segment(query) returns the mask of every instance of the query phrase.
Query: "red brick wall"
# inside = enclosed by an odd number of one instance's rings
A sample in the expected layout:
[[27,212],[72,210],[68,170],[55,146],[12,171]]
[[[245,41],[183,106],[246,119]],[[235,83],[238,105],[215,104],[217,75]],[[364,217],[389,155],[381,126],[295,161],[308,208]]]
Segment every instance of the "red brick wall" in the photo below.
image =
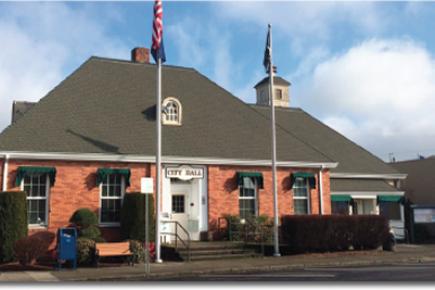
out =
[[[48,230],[56,232],[59,227],[68,226],[70,217],[76,209],[86,207],[98,213],[100,205],[100,193],[99,188],[96,184],[96,175],[97,169],[102,167],[119,168],[131,168],[131,185],[126,192],[140,191],[140,177],[155,177],[155,164],[147,164],[112,162],[51,161],[9,160],[8,190],[21,190],[15,186],[16,171],[18,166],[55,166],[57,171],[55,186],[51,186],[49,204],[49,220]],[[214,232],[217,227],[217,219],[226,214],[239,215],[239,191],[236,178],[236,171],[253,171],[262,173],[264,180],[264,189],[259,189],[259,214],[273,216],[272,174],[269,167],[208,166],[208,205],[209,231]],[[290,189],[290,172],[295,171],[310,171],[316,175],[316,183],[318,179],[318,170],[295,168],[279,168],[277,172],[278,176],[278,199],[279,215],[293,214],[293,193]],[[326,168],[323,172],[324,209],[326,214],[331,213],[329,172]],[[319,194],[317,185],[316,189],[311,190],[311,209],[313,214],[319,214]],[[103,235],[108,240],[115,240],[119,238],[119,231],[115,228],[102,228]],[[0,161],[1,166],[4,161]]]
[[[69,220],[76,209],[85,207],[95,211],[98,215],[100,204],[100,192],[99,188],[96,184],[96,173],[98,169],[102,167],[119,168],[131,168],[131,186],[125,191],[130,192],[135,192],[140,191],[140,178],[145,177],[150,175],[150,168],[149,164],[105,162],[84,162],[62,161],[39,161],[9,160],[8,190],[20,190],[20,188],[15,186],[16,173],[18,166],[55,166],[57,171],[55,184],[50,188],[48,230],[56,232],[59,227],[63,227],[69,225]],[[119,234],[116,229],[102,228],[103,236],[109,240],[113,240],[118,238]]]
[[[245,167],[223,166],[208,166],[208,187],[209,209],[208,218],[209,216],[209,230],[213,232],[218,228],[218,219],[226,214],[239,215],[239,189],[237,184],[236,175],[237,171],[260,172],[263,174],[264,182],[264,188],[259,190],[258,202],[259,214],[264,215],[273,216],[273,202],[272,173],[269,167]],[[277,168],[278,199],[278,206],[279,216],[284,215],[293,214],[294,210],[293,205],[293,192],[290,188],[290,173],[296,171],[302,171],[311,172],[316,175],[316,189],[311,189],[311,210],[312,214],[319,214],[318,170],[295,168]],[[329,170],[323,170],[323,197],[325,214],[329,214],[331,210],[330,201]]]

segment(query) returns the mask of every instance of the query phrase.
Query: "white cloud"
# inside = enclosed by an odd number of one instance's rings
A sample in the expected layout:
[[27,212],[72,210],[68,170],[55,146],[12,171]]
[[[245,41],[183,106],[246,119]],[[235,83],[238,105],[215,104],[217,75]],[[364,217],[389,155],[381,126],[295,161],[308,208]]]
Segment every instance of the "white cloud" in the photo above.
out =
[[412,157],[423,150],[431,150],[435,153],[435,115],[433,111],[435,107],[435,59],[425,47],[408,39],[390,40],[372,39],[364,42],[350,49],[343,54],[332,57],[318,64],[315,68],[313,73],[306,82],[298,97],[307,109],[313,112],[331,126],[370,150],[382,158],[386,159],[389,152],[396,152],[398,156],[405,152],[412,153]]
[[[95,12],[90,6],[84,5],[79,6],[62,3],[19,3],[7,4],[1,3],[0,22],[0,32],[2,47],[0,55],[0,131],[10,123],[12,100],[18,100],[37,101],[62,80],[68,74],[92,55],[128,58],[129,49],[116,38],[109,36],[105,25],[105,21],[98,18]],[[107,21],[120,21],[113,12]],[[111,8],[99,6],[99,10]]]
[[263,2],[225,2],[218,3],[217,14],[225,18],[235,20],[239,23],[244,22],[253,23],[266,29],[267,23],[271,23],[276,28],[287,33],[291,38],[291,46],[294,53],[305,54],[308,43],[309,44],[327,41],[336,33],[335,27],[339,27],[341,31],[346,27],[354,27],[364,32],[372,34],[383,30],[389,23],[389,17],[380,9],[376,3],[368,2],[349,3],[343,2],[281,2],[277,3]]

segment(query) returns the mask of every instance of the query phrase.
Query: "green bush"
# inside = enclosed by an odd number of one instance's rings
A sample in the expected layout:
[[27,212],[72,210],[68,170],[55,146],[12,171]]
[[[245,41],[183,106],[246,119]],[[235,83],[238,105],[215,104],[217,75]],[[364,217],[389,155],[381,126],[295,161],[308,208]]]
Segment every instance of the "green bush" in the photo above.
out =
[[27,196],[25,192],[0,192],[0,262],[8,262],[14,260],[14,246],[15,242],[22,238],[27,236],[28,232],[27,207],[27,202],[26,200]]
[[230,240],[234,241],[257,242],[270,242],[272,237],[273,227],[273,220],[266,215],[254,216],[243,219],[242,220],[239,216],[231,215],[224,216],[227,223],[226,232],[227,230],[226,237]]
[[70,222],[76,225],[77,227],[82,228],[86,228],[90,226],[94,226],[98,225],[98,218],[96,214],[94,212],[87,208],[82,208],[77,210],[76,210],[70,219]]
[[53,242],[55,238],[55,234],[51,232],[47,231],[42,231],[34,234],[30,236],[24,237],[19,240],[15,243],[14,248],[15,255],[17,259],[22,266],[31,265],[35,263],[38,258],[45,256],[48,252],[50,246]]
[[104,242],[104,240],[101,236],[101,232],[98,227],[98,217],[94,212],[89,209],[85,208],[81,208],[74,213],[70,219],[70,222],[76,226],[78,233],[78,237],[90,239],[96,242]]
[[78,238],[76,243],[77,247],[77,260],[78,264],[83,265],[88,265],[92,264],[95,260],[95,254],[96,244],[94,240],[86,238],[82,237]]
[[[124,195],[124,198],[121,210],[121,235],[122,239],[145,241],[145,194],[137,193],[129,193]],[[154,206],[154,200],[152,194],[148,194],[149,202],[149,212],[148,210],[149,216],[149,241],[154,241],[155,233]]]
[[388,237],[389,229],[388,222],[385,217],[376,215],[355,215],[351,216],[333,215],[324,216],[306,215],[296,215],[292,216],[286,216],[282,218],[282,223],[281,227],[282,239],[288,245],[292,251],[299,252],[320,252],[348,250],[352,247],[357,250],[368,249],[375,249],[383,245]]

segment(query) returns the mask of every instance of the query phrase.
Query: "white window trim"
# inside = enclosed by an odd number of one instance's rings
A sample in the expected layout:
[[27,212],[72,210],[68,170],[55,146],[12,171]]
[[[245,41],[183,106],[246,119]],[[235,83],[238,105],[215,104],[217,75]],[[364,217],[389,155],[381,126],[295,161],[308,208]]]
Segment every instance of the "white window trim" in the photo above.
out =
[[[50,181],[49,176],[50,175],[46,174],[46,197],[35,197],[29,198],[26,192],[26,204],[29,199],[32,200],[44,200],[45,198],[45,215],[46,219],[44,223],[40,224],[28,224],[28,228],[36,229],[41,228],[45,229],[48,228],[49,220],[49,208],[50,188]],[[23,178],[20,185],[20,189],[24,192],[24,179],[26,178]]]
[[[311,190],[308,179],[306,177],[305,180],[307,192],[307,196],[295,196],[294,191],[294,186],[293,189],[293,200],[307,200],[307,213],[305,214],[310,215],[311,213]],[[303,215],[295,212],[295,207],[293,206],[294,209],[293,214],[296,215]]]
[[162,120],[161,120],[163,125],[170,125],[181,126],[182,124],[182,106],[180,102],[177,98],[173,97],[166,97],[162,103],[162,108],[164,108],[171,102],[175,103],[177,107],[177,119],[176,121],[172,120],[167,120],[166,118],[167,116],[165,112],[162,112]]
[[[250,200],[254,199],[255,205],[254,203],[255,211],[255,217],[258,217],[259,213],[258,204],[258,187],[257,180],[254,178],[252,178],[254,185],[254,197],[240,196],[240,192],[243,187],[244,186],[240,186],[239,189],[239,200]],[[239,203],[239,215],[240,213],[240,201]]]
[[[119,197],[103,197],[102,193],[102,189],[103,183],[102,181],[99,186],[100,194],[99,213],[99,226],[102,227],[118,227],[120,226],[120,222],[102,222],[101,220],[102,216],[101,211],[102,213],[102,201],[104,200],[108,200],[112,199],[115,200],[120,199],[121,201],[121,208],[123,201],[124,197],[126,188],[125,185],[125,176],[121,175],[121,196]],[[109,175],[105,177],[109,179]]]

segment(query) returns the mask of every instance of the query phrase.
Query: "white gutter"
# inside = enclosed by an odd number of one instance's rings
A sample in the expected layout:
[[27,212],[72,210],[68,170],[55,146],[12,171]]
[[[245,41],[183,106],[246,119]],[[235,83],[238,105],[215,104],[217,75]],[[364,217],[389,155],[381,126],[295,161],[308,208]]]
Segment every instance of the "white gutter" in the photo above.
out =
[[322,215],[324,214],[324,210],[323,193],[323,175],[322,170],[323,172],[323,166],[322,166],[319,171],[319,197],[320,211],[320,215]]
[[358,191],[334,191],[336,192],[331,191],[331,195],[343,195],[360,196],[373,195],[371,196],[384,195],[393,195],[402,196],[406,193],[403,191]]
[[371,174],[351,173],[331,173],[329,178],[348,178],[353,179],[351,178],[366,179],[405,179],[407,176],[407,174],[399,174],[401,173],[395,174]]
[[[142,163],[155,163],[155,156],[149,156],[125,154],[126,155],[115,154],[93,153],[61,153],[39,152],[0,152],[3,155],[7,155],[12,159],[43,160],[55,160],[78,161],[94,161]],[[271,166],[271,160],[258,160],[236,159],[215,158],[201,157],[189,157],[165,156],[161,158],[163,163],[172,164],[187,164],[210,165],[230,165],[253,166]],[[335,162],[315,162],[293,161],[278,161],[276,166],[283,167],[318,168],[334,168],[339,164]]]
[[5,154],[4,157],[3,173],[2,190],[3,192],[7,191],[8,175],[8,171],[9,155],[7,154]]

